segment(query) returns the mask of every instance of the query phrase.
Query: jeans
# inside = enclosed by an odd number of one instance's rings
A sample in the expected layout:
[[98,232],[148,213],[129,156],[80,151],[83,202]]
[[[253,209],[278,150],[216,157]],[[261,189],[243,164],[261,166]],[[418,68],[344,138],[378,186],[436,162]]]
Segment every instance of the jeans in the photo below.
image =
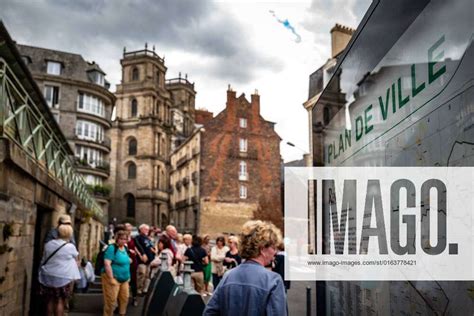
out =
[[212,275],[212,279],[214,291],[216,289],[218,285],[222,278],[222,276],[219,277],[218,274],[214,273]]

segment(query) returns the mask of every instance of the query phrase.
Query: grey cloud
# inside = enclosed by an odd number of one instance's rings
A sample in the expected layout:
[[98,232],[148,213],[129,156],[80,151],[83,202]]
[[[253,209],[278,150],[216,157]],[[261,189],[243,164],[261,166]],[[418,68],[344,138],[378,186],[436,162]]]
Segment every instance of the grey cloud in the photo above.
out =
[[310,7],[308,10],[308,17],[302,24],[306,30],[313,33],[315,42],[327,41],[329,37],[328,35],[330,30],[336,22],[356,29],[357,23],[361,21],[366,11],[370,5],[370,0],[313,0]]
[[[256,76],[259,70],[279,70],[282,62],[267,57],[258,51],[254,44],[249,42],[240,24],[224,13],[211,1],[177,0],[154,0],[123,1],[101,0],[102,1],[82,0],[73,1],[57,0],[25,1],[3,0],[1,6],[1,14],[8,28],[18,41],[27,44],[40,45],[51,48],[97,56],[96,47],[109,47],[121,51],[123,46],[127,46],[127,50],[140,49],[145,42],[156,44],[157,52],[167,49],[177,49],[195,54],[197,59],[201,56],[212,57],[215,74],[225,76],[237,82],[243,82]],[[236,61],[253,67],[245,67],[245,73]],[[116,56],[116,52],[102,52]]]

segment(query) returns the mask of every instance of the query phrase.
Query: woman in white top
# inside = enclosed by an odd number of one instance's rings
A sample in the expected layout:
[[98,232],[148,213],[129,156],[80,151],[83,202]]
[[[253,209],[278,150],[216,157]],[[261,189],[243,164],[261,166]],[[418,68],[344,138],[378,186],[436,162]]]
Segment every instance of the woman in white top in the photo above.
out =
[[73,229],[71,225],[60,225],[58,228],[58,238],[50,241],[45,244],[44,253],[41,266],[39,270],[40,294],[44,297],[47,302],[47,315],[64,315],[64,309],[65,301],[71,297],[71,288],[70,283],[81,278],[77,262],[78,252],[76,248],[70,241],[73,234]]
[[156,273],[159,269],[161,265],[161,254],[164,253],[167,255],[167,261],[168,269],[174,277],[175,275],[176,277],[176,270],[173,264],[174,259],[174,255],[171,249],[171,242],[170,238],[165,235],[162,235],[159,240],[158,245],[158,253],[153,260],[150,265],[152,269],[151,276],[152,279]]
[[226,254],[230,249],[225,245],[225,239],[222,235],[216,238],[216,245],[211,250],[211,254],[210,254],[212,265],[212,270],[211,268],[212,275],[212,279],[214,290],[216,289],[224,273],[224,266],[223,264]]

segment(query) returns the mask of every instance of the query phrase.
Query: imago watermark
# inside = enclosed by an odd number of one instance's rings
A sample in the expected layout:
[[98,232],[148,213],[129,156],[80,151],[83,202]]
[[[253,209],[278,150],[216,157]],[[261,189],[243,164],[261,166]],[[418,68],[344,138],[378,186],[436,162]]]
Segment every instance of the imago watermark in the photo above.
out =
[[474,280],[473,236],[474,232],[474,168],[468,167],[329,167],[309,168],[285,168],[285,242],[287,257],[286,278],[290,280]]

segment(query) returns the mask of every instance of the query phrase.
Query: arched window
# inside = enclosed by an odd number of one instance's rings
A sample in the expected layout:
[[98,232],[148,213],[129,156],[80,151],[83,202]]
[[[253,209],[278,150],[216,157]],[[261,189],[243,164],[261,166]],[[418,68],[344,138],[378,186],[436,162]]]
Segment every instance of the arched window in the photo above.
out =
[[129,140],[128,149],[128,154],[131,155],[136,155],[137,153],[137,140],[134,138],[133,138]]
[[138,103],[136,99],[133,99],[131,102],[131,117],[136,117],[138,112]]
[[325,125],[329,124],[330,116],[330,111],[328,107],[326,107],[328,106],[324,107],[323,118],[324,125]]
[[128,165],[128,179],[136,179],[136,166],[133,162]]
[[126,203],[127,217],[135,218],[135,198],[132,194],[128,193],[125,195]]
[[135,66],[132,70],[132,81],[138,81],[139,79],[139,69],[136,67]]

